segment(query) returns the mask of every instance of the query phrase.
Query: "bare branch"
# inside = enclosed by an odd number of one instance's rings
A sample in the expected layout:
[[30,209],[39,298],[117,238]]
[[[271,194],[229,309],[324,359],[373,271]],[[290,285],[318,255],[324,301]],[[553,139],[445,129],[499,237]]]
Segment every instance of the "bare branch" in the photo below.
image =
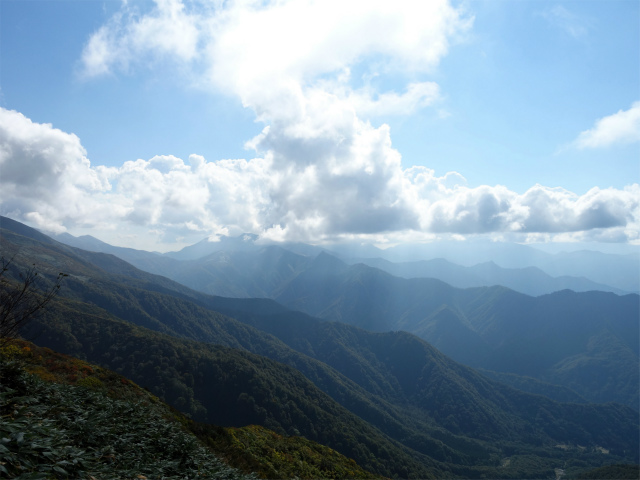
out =
[[35,264],[19,275],[20,281],[7,278],[7,273],[11,264],[11,260],[6,260],[2,256],[0,271],[0,346],[4,346],[15,338],[23,326],[38,315],[57,294],[61,285],[61,280],[68,275],[60,272],[54,282],[52,287],[44,290],[40,288],[38,284],[41,277],[36,270]]

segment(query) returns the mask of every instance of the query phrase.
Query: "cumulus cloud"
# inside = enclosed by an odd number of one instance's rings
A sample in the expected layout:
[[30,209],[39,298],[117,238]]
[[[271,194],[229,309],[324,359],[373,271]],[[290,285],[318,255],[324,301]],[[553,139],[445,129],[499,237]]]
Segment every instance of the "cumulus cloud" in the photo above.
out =
[[438,233],[452,232],[462,234],[484,233],[504,231],[511,231],[519,228],[514,223],[513,215],[518,212],[515,206],[515,194],[504,187],[498,186],[494,187],[482,186],[474,189],[464,188],[455,190],[455,194],[451,195],[451,191],[445,191],[446,196],[429,204],[425,212],[424,229]]
[[[260,223],[281,234],[310,237],[346,233],[369,233],[418,227],[418,215],[407,205],[406,180],[401,170],[400,155],[392,147],[387,125],[375,126],[365,119],[387,114],[404,115],[429,106],[439,100],[439,87],[435,82],[415,79],[432,71],[456,40],[470,28],[473,19],[443,0],[424,2],[414,0],[382,1],[301,0],[269,2],[241,1],[220,3],[190,2],[187,6],[178,0],[164,0],[143,15],[126,7],[91,37],[82,56],[85,76],[128,70],[134,60],[143,65],[147,59],[179,57],[181,63],[191,65],[190,81],[238,98],[267,126],[260,135],[246,143],[260,157],[247,163],[242,178],[234,178],[236,186],[245,182],[256,164],[269,171],[253,191],[265,193],[247,218],[261,217]],[[368,80],[391,72],[407,79],[404,91],[378,91]],[[140,197],[135,215],[159,219],[152,202]],[[173,46],[174,23],[184,26],[190,40]],[[360,67],[370,64],[362,78],[352,78],[351,67]],[[168,42],[156,39],[164,33]]]
[[521,195],[516,194],[501,186],[492,187],[484,186],[473,189],[463,188],[446,198],[433,203],[429,208],[427,228],[436,231],[463,233],[494,232],[537,233],[552,233],[586,231],[632,226],[637,227],[640,211],[640,191],[637,184],[623,190],[594,188],[581,196],[560,188],[553,188],[536,185]]
[[400,94],[394,91],[378,94],[370,88],[364,88],[354,91],[338,87],[330,89],[353,107],[355,111],[364,116],[372,117],[390,115],[407,115],[433,104],[440,98],[439,85],[434,82],[415,82],[408,85],[405,92]]
[[[270,145],[270,131],[255,140],[255,148],[267,154],[250,160],[240,159],[209,161],[195,154],[186,161],[173,156],[157,156],[147,160],[130,161],[117,168],[92,167],[78,138],[46,124],[35,123],[16,111],[0,110],[0,212],[57,234],[68,227],[92,229],[117,244],[149,248],[149,235],[155,236],[154,248],[175,248],[175,240],[191,243],[208,235],[250,232],[275,240],[295,240],[316,241],[358,238],[376,241],[442,235],[469,235],[495,233],[531,238],[542,235],[611,241],[637,241],[640,224],[640,186],[636,184],[621,190],[593,188],[583,195],[537,185],[520,195],[503,186],[469,188],[461,175],[453,171],[440,177],[424,166],[402,170],[399,153],[391,147],[388,126],[374,128],[352,115],[352,135],[342,145],[333,138],[335,131],[328,130],[324,141],[335,146],[331,156],[295,163],[278,161]],[[289,148],[302,154],[310,150],[302,127],[300,143]]]
[[375,57],[375,69],[365,72],[368,79],[388,72],[421,73],[432,71],[454,42],[470,28],[473,19],[443,0],[424,2],[415,0],[383,1],[296,0],[267,2],[252,1],[206,2],[193,1],[186,5],[179,0],[156,0],[154,8],[145,14],[127,6],[91,36],[82,53],[82,75],[90,77],[129,69],[133,62],[146,63],[149,59],[172,58],[191,66],[191,81],[238,97],[263,120],[272,120],[274,116],[295,115],[301,107],[298,101],[314,88],[331,91],[364,113],[380,114],[380,112],[409,113],[417,107],[429,105],[437,96],[437,85],[431,82],[408,82],[405,94],[372,91],[371,85],[354,86],[363,79],[351,79],[348,68]]
[[616,113],[597,120],[593,128],[582,132],[574,142],[574,146],[580,149],[591,148],[599,148],[606,147],[617,144],[626,144],[640,142],[640,101],[633,103],[631,107],[627,110],[621,110]]
[[92,168],[78,137],[54,128],[49,124],[39,124],[33,122],[20,113],[12,110],[0,109],[0,200],[3,212],[24,215],[30,214],[30,219],[38,225],[48,225],[50,230],[64,231],[63,222],[68,221],[72,222],[77,218],[81,218],[92,210],[101,211],[98,198],[110,189],[105,168]]
[[18,112],[0,108],[0,213],[29,223],[36,227],[55,233],[84,228],[106,232],[107,237],[120,236],[119,245],[126,236],[146,236],[151,233],[167,235],[167,241],[196,232],[200,235],[226,231],[224,225],[231,225],[238,231],[260,231],[262,226],[260,212],[267,200],[261,196],[268,180],[264,160],[225,160],[209,163],[198,155],[191,156],[188,163],[174,156],[157,156],[147,160],[128,161],[118,168],[92,167],[78,137],[54,128],[48,124],[37,124]]
[[111,73],[115,70],[127,70],[132,63],[149,53],[157,57],[169,57],[174,60],[190,62],[197,56],[200,35],[197,18],[185,12],[185,8],[182,2],[174,0],[155,0],[156,8],[151,12],[143,15],[125,2],[122,11],[113,16],[108,23],[97,30],[90,38],[82,52],[82,76],[93,77]]

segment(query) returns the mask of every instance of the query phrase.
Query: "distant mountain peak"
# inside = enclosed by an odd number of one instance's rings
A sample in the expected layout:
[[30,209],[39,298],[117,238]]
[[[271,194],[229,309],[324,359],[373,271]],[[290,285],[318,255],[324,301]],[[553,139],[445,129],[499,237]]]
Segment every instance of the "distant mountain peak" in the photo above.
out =
[[243,233],[237,236],[215,235],[207,237],[195,244],[186,247],[176,252],[166,252],[166,256],[180,260],[196,260],[220,251],[237,251],[253,249],[259,247],[254,243],[259,239],[258,235],[247,233]]
[[322,272],[326,273],[333,272],[338,273],[346,269],[347,265],[343,261],[327,252],[323,251],[316,256],[311,265],[310,268],[316,272]]

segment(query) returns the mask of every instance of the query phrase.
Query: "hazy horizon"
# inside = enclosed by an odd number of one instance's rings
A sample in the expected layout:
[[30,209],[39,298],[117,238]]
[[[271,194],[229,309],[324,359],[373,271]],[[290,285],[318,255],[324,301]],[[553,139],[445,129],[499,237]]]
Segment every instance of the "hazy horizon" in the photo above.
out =
[[[543,252],[552,254],[585,251],[592,251],[617,255],[640,254],[640,245],[625,243],[579,242],[559,242],[529,243],[507,242],[480,237],[442,240],[433,240],[429,242],[413,243],[378,244],[359,241],[327,242],[323,243],[299,242],[308,245],[325,248],[344,246],[372,246],[383,251],[393,247],[405,245],[409,246],[432,245],[475,245],[509,243],[530,247]],[[179,249],[159,251],[140,248],[135,249],[160,254],[173,253],[206,241],[216,243],[222,238],[240,238],[251,233],[245,232],[236,235],[205,236]],[[124,244],[111,243],[94,235],[85,234],[83,235],[71,235],[77,238],[87,236],[115,247],[132,248]],[[269,239],[265,240],[256,235],[258,245],[284,245],[292,242],[282,241],[277,241]],[[69,234],[69,232],[58,234],[41,230],[45,234],[57,239],[59,235]]]

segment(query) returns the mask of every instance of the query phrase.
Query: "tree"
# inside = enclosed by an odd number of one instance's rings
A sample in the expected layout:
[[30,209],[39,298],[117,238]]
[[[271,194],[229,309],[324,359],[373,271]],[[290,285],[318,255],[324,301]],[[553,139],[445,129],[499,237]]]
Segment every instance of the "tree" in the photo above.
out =
[[34,264],[24,272],[17,273],[18,280],[7,278],[12,261],[1,257],[0,261],[1,265],[0,272],[0,347],[4,346],[16,338],[21,328],[32,319],[36,317],[57,294],[61,285],[62,279],[69,275],[62,273],[58,274],[52,287],[41,288],[39,275]]

